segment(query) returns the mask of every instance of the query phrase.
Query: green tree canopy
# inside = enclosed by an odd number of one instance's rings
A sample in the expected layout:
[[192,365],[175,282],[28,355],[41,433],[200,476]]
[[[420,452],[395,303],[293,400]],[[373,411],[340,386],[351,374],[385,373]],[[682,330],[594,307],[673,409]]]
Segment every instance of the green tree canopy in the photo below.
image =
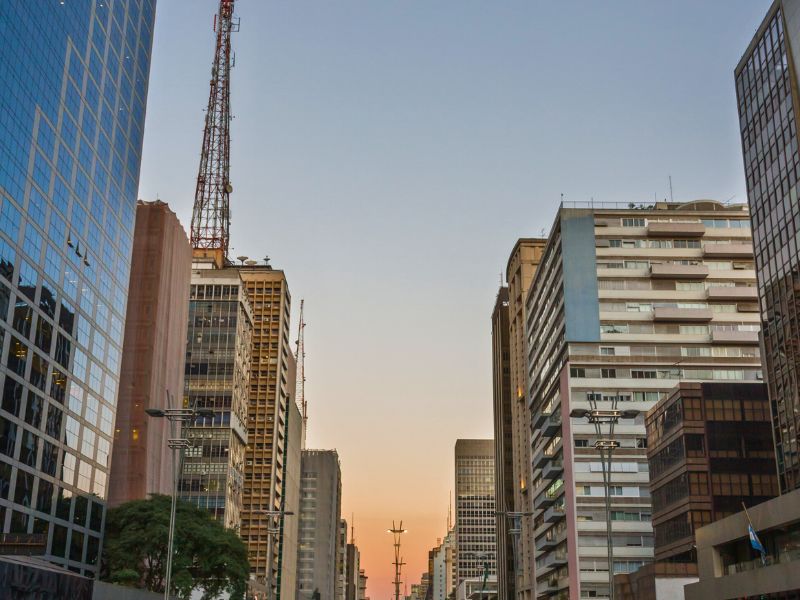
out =
[[[177,505],[171,592],[180,598],[189,598],[192,588],[202,588],[205,592],[204,598],[213,598],[223,591],[228,591],[233,599],[243,598],[249,576],[249,565],[245,544],[233,530],[226,529],[206,512],[187,502],[179,501]],[[164,593],[171,497],[163,495],[153,495],[150,499],[132,501],[108,510],[102,564],[101,576],[104,580]]]

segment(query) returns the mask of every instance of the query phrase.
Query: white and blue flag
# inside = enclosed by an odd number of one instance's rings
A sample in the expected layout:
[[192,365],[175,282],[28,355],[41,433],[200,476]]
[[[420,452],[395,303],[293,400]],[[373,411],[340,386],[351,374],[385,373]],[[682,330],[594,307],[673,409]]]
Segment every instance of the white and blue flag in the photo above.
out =
[[766,551],[763,545],[757,535],[751,523],[750,525],[749,523],[748,528],[749,537],[752,548],[760,553],[762,561],[762,563],[765,563]]

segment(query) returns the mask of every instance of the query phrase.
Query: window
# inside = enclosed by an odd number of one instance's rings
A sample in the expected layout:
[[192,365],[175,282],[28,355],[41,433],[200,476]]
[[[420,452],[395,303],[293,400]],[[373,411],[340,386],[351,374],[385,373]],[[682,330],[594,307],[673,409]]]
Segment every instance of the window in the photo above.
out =
[[586,375],[585,368],[571,367],[570,370],[570,376],[572,377],[581,378],[586,377]]
[[616,378],[616,369],[603,368],[602,370],[601,368],[601,378]]
[[631,370],[631,377],[635,379],[653,379],[657,378],[657,372],[653,370]]
[[622,218],[622,227],[646,227],[646,219],[642,218]]
[[600,355],[609,356],[614,356],[615,354],[615,348],[613,347],[600,347]]

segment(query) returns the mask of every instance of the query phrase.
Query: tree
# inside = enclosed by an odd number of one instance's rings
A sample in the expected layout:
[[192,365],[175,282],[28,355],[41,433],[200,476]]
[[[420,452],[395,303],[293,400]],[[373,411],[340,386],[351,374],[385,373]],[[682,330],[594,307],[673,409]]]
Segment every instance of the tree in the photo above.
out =
[[[233,530],[226,529],[206,512],[187,502],[179,501],[177,505],[171,587],[174,594],[181,598],[188,598],[193,588],[203,588],[205,598],[213,598],[223,591],[228,591],[233,599],[243,598],[250,570],[245,544]],[[107,581],[164,593],[171,497],[163,495],[154,495],[146,500],[134,500],[107,511],[106,530],[100,577]]]

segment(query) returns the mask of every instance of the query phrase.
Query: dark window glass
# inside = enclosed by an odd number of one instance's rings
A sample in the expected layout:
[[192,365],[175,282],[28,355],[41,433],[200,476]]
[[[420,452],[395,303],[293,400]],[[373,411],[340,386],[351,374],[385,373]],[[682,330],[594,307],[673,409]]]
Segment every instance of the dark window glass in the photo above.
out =
[[0,498],[8,500],[9,498],[10,487],[11,483],[12,469],[11,465],[3,461],[0,461]]
[[67,380],[65,375],[58,369],[54,367],[51,373],[51,379],[50,396],[55,400],[61,404],[63,404],[65,399]]
[[66,550],[67,528],[57,524],[53,526],[53,532],[51,549],[50,554],[57,557],[65,557]]
[[27,533],[29,515],[18,511],[12,511],[12,515],[10,529],[10,533]]
[[13,322],[12,322],[14,329],[18,331],[24,338],[28,337],[30,333],[33,316],[33,312],[28,303],[18,298],[14,308]]
[[50,404],[48,408],[46,427],[45,432],[53,438],[60,439],[62,419],[62,411],[57,406]]
[[45,353],[49,354],[52,340],[53,326],[46,320],[40,317],[37,322],[35,341],[35,344]]
[[53,484],[43,479],[40,479],[38,487],[36,509],[44,513],[49,514],[52,507]]
[[16,503],[26,507],[30,507],[33,499],[33,488],[34,476],[30,473],[18,468],[17,473],[14,498]]
[[12,372],[22,377],[25,377],[25,370],[28,351],[28,346],[16,337],[12,337],[7,360],[7,366]]
[[4,283],[0,282],[0,320],[4,321],[7,319],[8,309],[10,301],[10,290]]
[[29,381],[43,392],[45,391],[47,383],[47,377],[48,365],[47,361],[42,358],[37,354],[33,352],[32,361],[32,367],[30,372]]
[[99,538],[89,535],[87,541],[87,551],[86,562],[92,565],[96,564],[98,556],[99,546]]
[[69,367],[69,360],[71,348],[71,344],[69,340],[60,333],[58,333],[56,337],[55,359],[60,365],[66,369]]
[[0,416],[0,452],[9,456],[13,457],[17,433],[17,425],[12,422],[11,421]]
[[56,477],[58,457],[58,447],[45,440],[43,446],[41,470],[45,473],[54,477]]
[[91,508],[90,519],[90,528],[95,531],[100,532],[102,527],[103,505],[96,502],[92,502]]
[[25,420],[28,424],[37,429],[41,426],[43,407],[44,402],[42,398],[33,393],[29,393],[27,403],[25,414]]
[[3,394],[2,405],[3,410],[14,416],[20,416],[21,402],[24,386],[11,377],[7,376],[6,377]]
[[75,496],[74,523],[78,525],[85,526],[87,517],[88,509],[88,499],[83,496]]
[[83,533],[73,529],[71,533],[70,551],[69,560],[80,562],[82,560],[84,537]]
[[59,487],[56,498],[56,517],[66,520],[69,520],[72,501],[72,494],[67,490]]
[[35,467],[38,454],[38,438],[31,432],[23,429],[22,441],[20,449],[20,453],[19,460],[30,467]]

